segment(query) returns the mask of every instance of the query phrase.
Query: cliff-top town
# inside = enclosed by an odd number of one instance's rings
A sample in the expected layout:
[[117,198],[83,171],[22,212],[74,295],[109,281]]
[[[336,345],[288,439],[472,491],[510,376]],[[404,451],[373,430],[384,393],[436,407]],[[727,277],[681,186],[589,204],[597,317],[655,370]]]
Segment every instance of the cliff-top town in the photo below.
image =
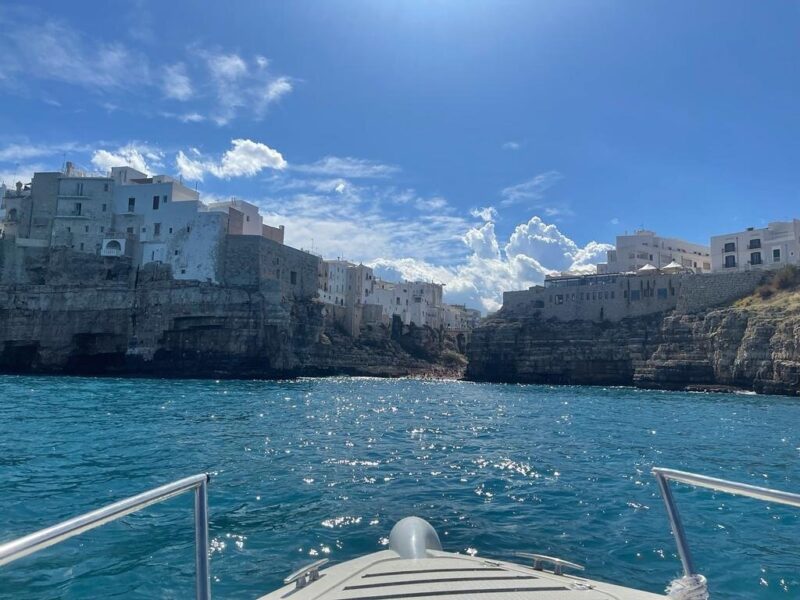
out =
[[[107,258],[127,258],[136,269],[152,265],[167,266],[175,280],[252,285],[263,279],[277,282],[284,297],[318,299],[345,329],[355,333],[363,323],[390,323],[395,316],[405,324],[457,331],[470,331],[480,320],[479,310],[443,302],[443,284],[419,281],[388,282],[376,277],[371,267],[339,259],[327,259],[284,245],[284,227],[265,224],[256,205],[242,200],[203,203],[198,192],[167,175],[149,176],[130,167],[115,167],[105,176],[80,172],[69,161],[62,172],[37,172],[29,184],[18,182],[13,190],[0,185],[0,238],[4,243],[2,281],[6,283],[26,283],[26,254],[60,248]],[[720,288],[735,294],[755,280],[746,273],[800,263],[800,219],[711,237],[709,246],[659,236],[648,230],[617,236],[615,249],[607,252],[607,261],[597,265],[596,275],[565,273],[547,276],[543,285],[504,293],[503,310],[506,314],[535,314],[557,319],[615,320],[673,309],[682,297],[694,296],[695,275],[743,274],[737,278],[724,278]]]

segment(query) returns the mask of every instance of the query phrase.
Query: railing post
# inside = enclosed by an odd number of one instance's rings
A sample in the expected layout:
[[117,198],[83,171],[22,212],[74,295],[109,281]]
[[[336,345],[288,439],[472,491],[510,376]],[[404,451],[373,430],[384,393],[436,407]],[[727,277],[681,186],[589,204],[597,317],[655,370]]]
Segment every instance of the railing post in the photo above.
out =
[[210,587],[209,550],[208,529],[208,506],[207,495],[208,477],[195,489],[195,504],[194,508],[195,524],[196,576],[196,600],[211,600]]
[[669,484],[666,478],[663,474],[656,472],[655,474],[666,508],[671,527],[675,538],[679,556],[686,576],[691,576],[695,574],[693,561],[690,552],[681,520],[676,507]]

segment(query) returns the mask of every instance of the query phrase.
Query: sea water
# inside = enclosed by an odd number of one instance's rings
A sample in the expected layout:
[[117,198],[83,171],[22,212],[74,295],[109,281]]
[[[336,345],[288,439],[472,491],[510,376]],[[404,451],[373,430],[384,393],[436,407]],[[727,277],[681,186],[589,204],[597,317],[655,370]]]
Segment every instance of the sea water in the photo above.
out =
[[[213,474],[209,489],[212,590],[214,597],[251,599],[276,587],[291,570],[323,556],[337,562],[384,548],[392,525],[403,516],[418,515],[433,523],[446,550],[509,559],[518,551],[546,553],[586,565],[588,577],[659,592],[681,571],[663,505],[650,469],[657,465],[800,492],[800,401],[792,398],[694,393],[673,393],[617,388],[474,384],[465,382],[336,378],[272,382],[2,376],[0,386],[0,542],[176,479],[204,471]],[[0,568],[0,598],[188,598],[194,594],[192,497],[189,493]],[[672,484],[698,569],[708,577],[713,598],[800,598],[800,511]]]

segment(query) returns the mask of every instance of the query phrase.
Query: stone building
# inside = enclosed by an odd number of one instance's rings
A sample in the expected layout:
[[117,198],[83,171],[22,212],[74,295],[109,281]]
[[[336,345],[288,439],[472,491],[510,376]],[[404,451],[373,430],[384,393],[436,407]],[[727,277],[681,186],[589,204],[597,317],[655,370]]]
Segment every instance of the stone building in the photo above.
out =
[[711,237],[712,267],[713,272],[723,272],[777,268],[787,265],[800,265],[800,220],[795,219],[787,222],[773,222],[762,228],[748,228],[744,231],[714,236]]
[[710,273],[698,274],[677,270],[671,272],[650,268],[631,273],[559,276],[547,277],[543,285],[533,286],[527,290],[504,292],[501,314],[506,317],[540,318],[545,320],[570,321],[578,320],[593,321],[618,321],[631,317],[638,317],[675,310],[684,313],[696,312],[712,306],[727,303],[751,293],[763,282],[763,274],[759,272]]
[[284,300],[310,300],[317,297],[320,258],[315,255],[284,245],[262,236],[248,235],[226,235],[222,250],[222,282],[229,285],[258,288],[267,282],[277,283]]
[[[151,263],[170,265],[173,278],[217,283],[223,280],[224,254],[228,238],[238,236],[265,240],[283,247],[284,229],[266,226],[255,205],[241,201],[218,202],[208,206],[201,202],[198,192],[165,175],[149,176],[130,167],[114,167],[108,177],[89,175],[76,171],[70,162],[63,172],[36,173],[28,186],[18,185],[16,191],[6,192],[2,199],[3,212],[0,223],[0,237],[13,239],[16,247],[65,249],[111,258],[126,257],[136,269]],[[257,262],[264,252],[256,241],[252,246],[259,253],[253,260]],[[270,251],[279,261],[283,251],[275,249]],[[284,253],[289,256],[297,250],[287,249]],[[285,277],[292,279],[290,268]],[[271,275],[276,281],[282,278]]]
[[615,249],[607,251],[607,262],[598,264],[597,269],[598,274],[634,272],[648,264],[662,268],[673,262],[677,263],[698,273],[710,272],[712,267],[709,247],[675,238],[667,238],[659,236],[653,231],[639,230],[632,235],[617,236]]

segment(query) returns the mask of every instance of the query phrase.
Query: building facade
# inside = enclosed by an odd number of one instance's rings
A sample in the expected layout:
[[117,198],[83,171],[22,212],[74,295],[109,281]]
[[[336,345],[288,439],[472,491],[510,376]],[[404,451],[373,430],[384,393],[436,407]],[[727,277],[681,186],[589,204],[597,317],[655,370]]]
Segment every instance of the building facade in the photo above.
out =
[[[266,239],[279,246],[283,244],[284,229],[265,225],[256,205],[235,200],[207,205],[200,201],[199,193],[167,175],[149,176],[130,167],[114,167],[108,177],[80,173],[68,162],[63,172],[35,173],[29,186],[19,184],[15,191],[6,191],[2,198],[3,213],[0,217],[0,237],[13,238],[18,247],[62,248],[107,257],[128,257],[135,267],[155,263],[168,264],[175,279],[220,282],[228,236],[240,236]],[[291,268],[286,277],[291,278]],[[270,251],[273,256],[281,253]]]
[[684,241],[676,238],[667,238],[659,236],[654,231],[638,230],[632,235],[617,236],[615,249],[607,252],[607,262],[598,264],[597,269],[598,274],[635,272],[646,265],[652,265],[658,268],[662,268],[673,262],[677,263],[698,273],[710,272],[712,268],[711,251],[709,247]]
[[711,237],[712,268],[713,272],[736,271],[777,268],[787,265],[800,265],[800,220],[795,219],[791,221],[770,223],[764,228],[749,228],[744,231],[714,236]]

